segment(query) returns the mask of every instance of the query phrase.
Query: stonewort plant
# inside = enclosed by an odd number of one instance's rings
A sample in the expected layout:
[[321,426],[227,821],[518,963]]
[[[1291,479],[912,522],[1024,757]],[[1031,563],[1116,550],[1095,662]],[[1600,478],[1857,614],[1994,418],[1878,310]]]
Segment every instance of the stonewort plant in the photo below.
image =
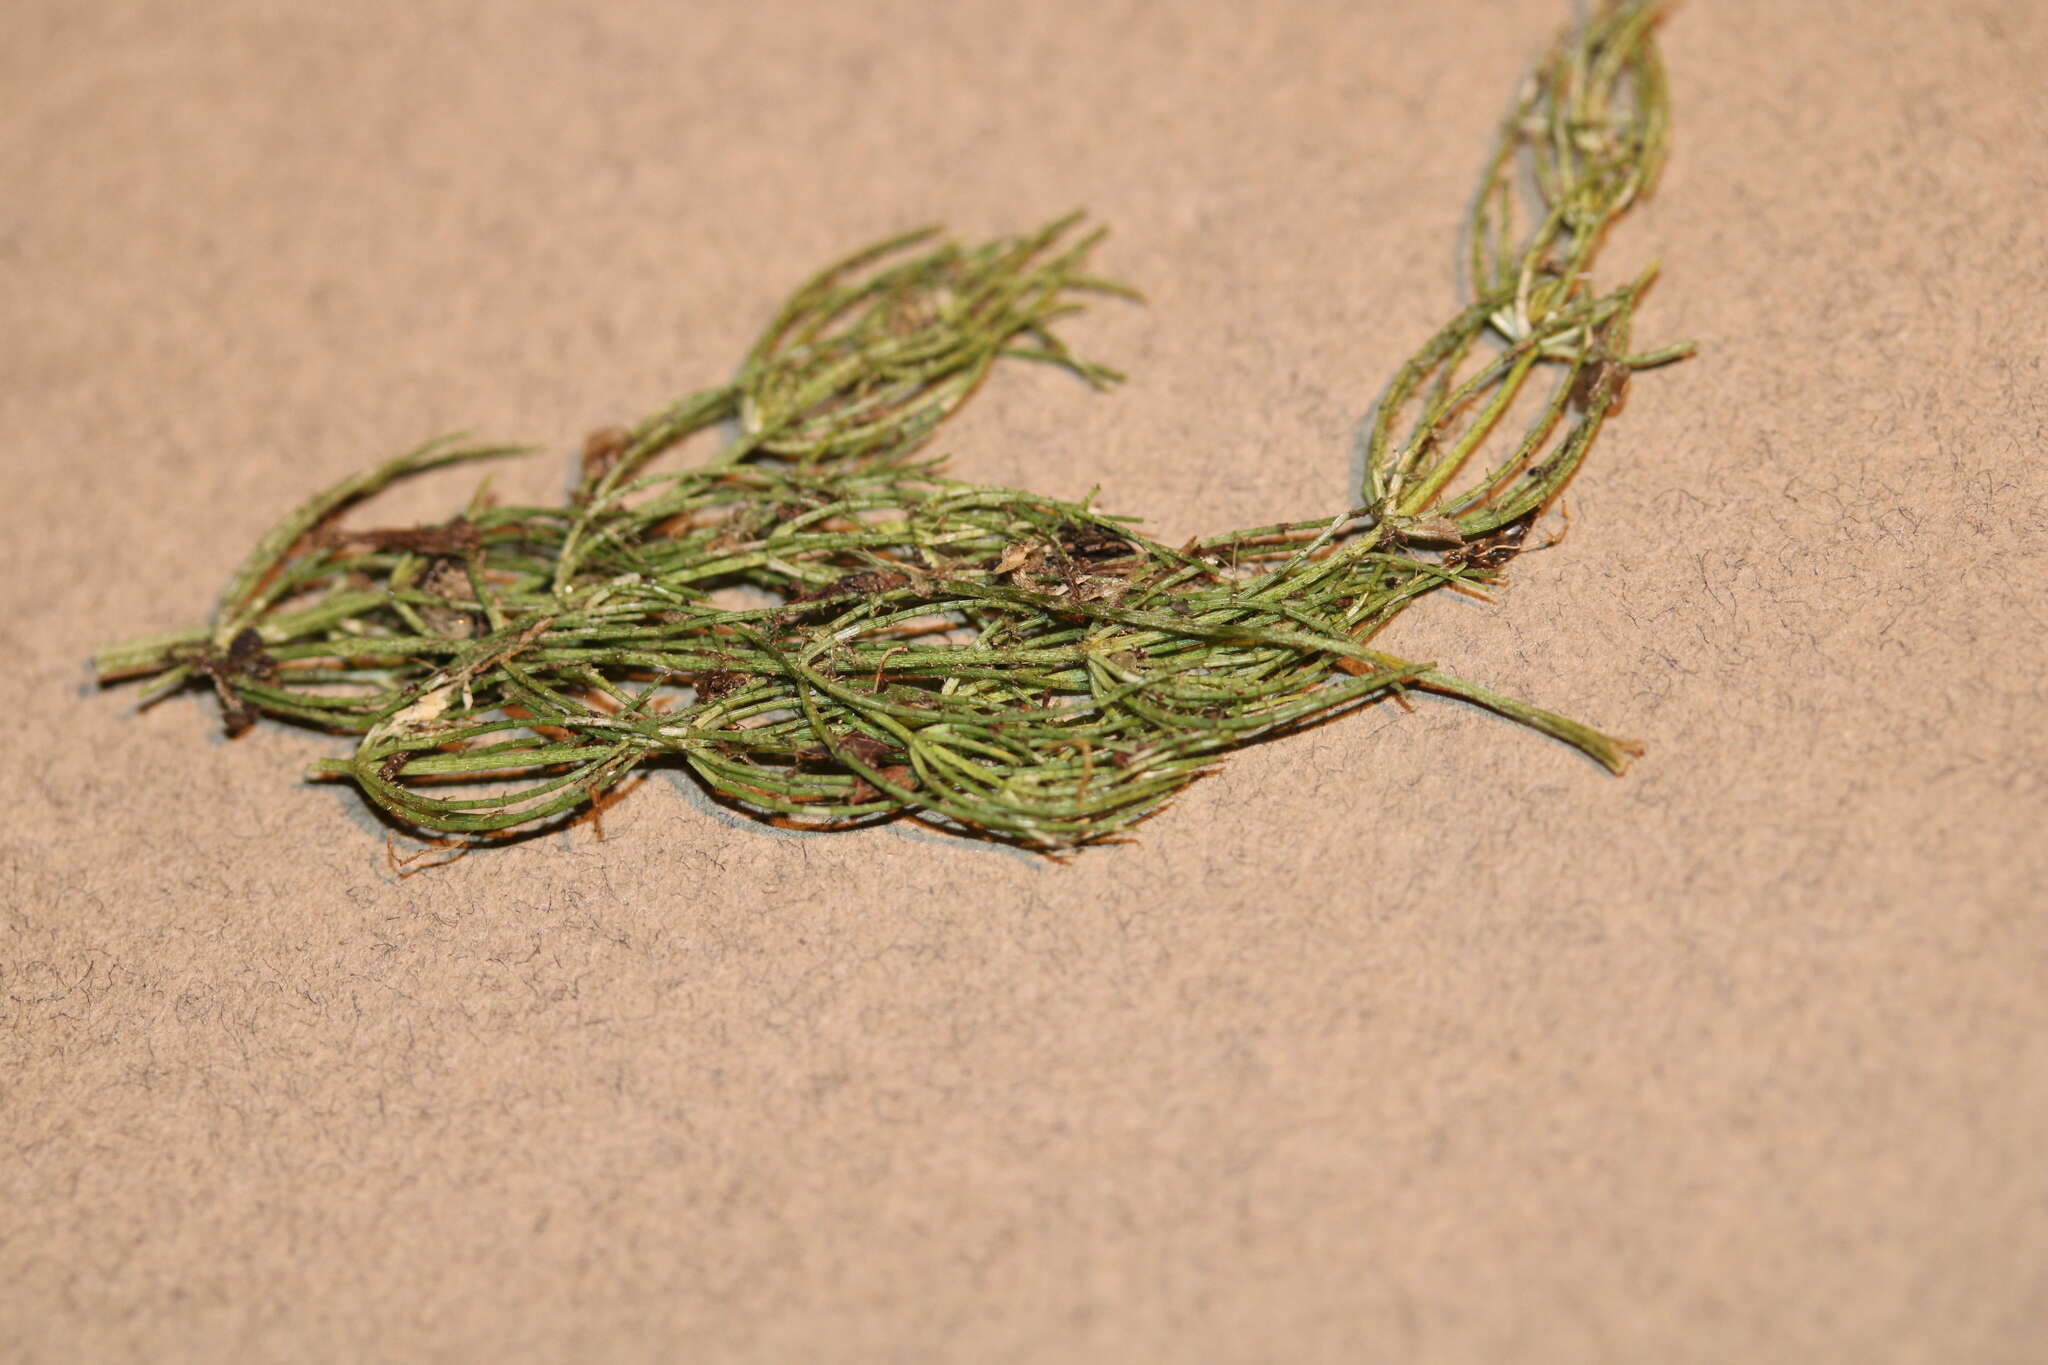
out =
[[[264,538],[226,588],[210,626],[108,647],[95,660],[102,680],[154,676],[152,698],[195,683],[216,689],[231,733],[265,716],[356,737],[353,753],[314,764],[314,776],[350,780],[389,817],[413,829],[463,835],[536,827],[576,812],[649,761],[681,762],[723,801],[765,818],[835,827],[912,814],[940,826],[1049,850],[1079,846],[1126,830],[1234,750],[1390,696],[1417,691],[1457,696],[1566,742],[1620,773],[1638,746],[1370,643],[1387,622],[1428,592],[1493,581],[1582,462],[1634,372],[1682,357],[1690,347],[1633,350],[1630,325],[1650,274],[1602,290],[1590,273],[1607,228],[1651,187],[1666,145],[1667,91],[1653,39],[1656,2],[1612,3],[1560,38],[1514,100],[1467,221],[1471,301],[1397,371],[1371,420],[1357,505],[1316,517],[1166,545],[1092,504],[949,479],[926,444],[1001,360],[1036,359],[1106,390],[1122,376],[1071,351],[1058,326],[1091,298],[1132,292],[1088,272],[1098,237],[1067,217],[1032,235],[966,248],[925,231],[883,242],[828,268],[791,297],[728,382],[691,393],[632,426],[592,434],[576,488],[557,506],[498,506],[481,494],[439,525],[348,530],[343,512],[396,481],[425,470],[516,453],[511,447],[435,442],[320,493]],[[699,433],[724,431],[727,443],[702,466],[661,470],[656,459]]]

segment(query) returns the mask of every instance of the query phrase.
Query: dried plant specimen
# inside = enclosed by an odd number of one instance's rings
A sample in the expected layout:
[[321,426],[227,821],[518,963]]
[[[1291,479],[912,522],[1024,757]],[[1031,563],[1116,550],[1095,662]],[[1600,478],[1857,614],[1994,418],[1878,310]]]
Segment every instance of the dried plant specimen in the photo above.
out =
[[[940,825],[1050,849],[1084,844],[1126,829],[1236,748],[1408,689],[1460,696],[1576,746],[1618,773],[1635,746],[1371,644],[1376,632],[1425,593],[1494,578],[1581,463],[1634,372],[1684,356],[1688,347],[1634,351],[1630,325],[1649,276],[1601,291],[1590,272],[1605,231],[1652,183],[1663,153],[1668,103],[1653,40],[1655,3],[1617,3],[1565,34],[1528,79],[1491,158],[1469,222],[1471,302],[1398,371],[1372,420],[1359,501],[1332,514],[1167,545],[1089,504],[955,481],[923,453],[935,429],[1005,359],[1049,361],[1104,389],[1121,376],[1072,352],[1057,326],[1091,296],[1130,292],[1087,271],[1099,233],[1075,237],[1075,219],[969,250],[923,232],[883,243],[830,268],[794,294],[728,383],[694,392],[636,424],[591,435],[577,488],[558,506],[471,505],[439,525],[349,531],[343,511],[408,474],[513,451],[436,442],[319,495],[267,536],[227,588],[210,627],[111,647],[97,657],[103,679],[157,675],[157,693],[199,682],[218,690],[232,732],[266,715],[356,737],[353,754],[316,764],[315,775],[351,780],[390,817],[420,830],[470,834],[532,826],[576,811],[646,762],[682,762],[720,797],[754,813],[830,825],[915,813]],[[734,433],[709,464],[661,471],[655,459],[701,431]],[[1532,410],[1519,437],[1503,424]]]

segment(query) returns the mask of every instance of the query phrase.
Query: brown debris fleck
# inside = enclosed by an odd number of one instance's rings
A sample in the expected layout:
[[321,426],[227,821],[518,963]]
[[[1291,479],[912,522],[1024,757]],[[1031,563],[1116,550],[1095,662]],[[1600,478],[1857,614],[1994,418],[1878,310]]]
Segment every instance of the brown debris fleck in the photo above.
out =
[[268,679],[275,676],[277,669],[276,660],[264,649],[262,635],[253,627],[245,627],[230,641],[226,663],[234,673],[259,679]]
[[[894,764],[877,769],[879,777],[898,787],[914,789],[918,784],[914,771],[906,764]],[[857,778],[847,797],[848,804],[860,804],[880,799],[886,794],[864,778]]]
[[581,456],[583,477],[586,483],[595,484],[607,474],[628,445],[631,434],[626,428],[614,425],[593,430],[586,436]]
[[901,751],[896,747],[862,733],[851,733],[839,740],[841,748],[869,766],[880,768],[887,763],[900,757]]
[[1071,558],[1097,563],[1120,560],[1134,556],[1136,551],[1129,541],[1098,526],[1070,524],[1061,530],[1058,540],[1059,547]]
[[790,599],[791,605],[856,595],[878,594],[906,586],[910,581],[907,575],[893,571],[872,570],[848,574],[830,583],[798,593]]
[[741,688],[753,680],[750,675],[726,670],[716,670],[698,675],[694,684],[698,699],[702,701],[714,700]]
[[467,557],[482,547],[481,533],[464,515],[458,515],[447,523],[437,526],[420,526],[405,528],[384,528],[332,532],[336,544],[367,550],[397,551],[430,556]]
[[1459,545],[1445,552],[1441,560],[1446,567],[1469,566],[1484,570],[1501,568],[1523,551],[1523,543],[1533,522],[1533,517],[1525,517],[1476,540]]
[[264,649],[261,634],[253,627],[245,627],[232,638],[225,652],[217,652],[208,646],[190,658],[190,667],[211,682],[222,704],[224,728],[230,737],[237,737],[252,727],[257,717],[254,709],[240,693],[235,684],[239,679],[268,680],[277,672],[276,660]]

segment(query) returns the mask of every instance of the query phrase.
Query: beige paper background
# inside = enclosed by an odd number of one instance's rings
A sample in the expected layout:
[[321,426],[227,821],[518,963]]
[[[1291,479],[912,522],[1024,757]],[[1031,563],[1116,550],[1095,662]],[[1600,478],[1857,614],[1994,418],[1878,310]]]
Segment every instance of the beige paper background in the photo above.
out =
[[[1520,561],[1497,606],[1441,602],[1401,623],[1402,647],[1650,744],[1625,780],[1493,718],[1443,701],[1375,710],[1239,757],[1124,845],[1055,863],[904,827],[804,837],[736,821],[664,776],[588,826],[400,880],[359,800],[295,775],[334,741],[266,726],[230,745],[197,693],[150,710],[82,685],[94,645],[195,620],[253,538],[316,486],[455,427],[571,448],[583,432],[725,373],[782,293],[831,254],[925,219],[984,236],[1084,205],[1118,228],[1101,261],[1152,301],[1097,309],[1074,335],[1134,378],[1110,399],[1043,370],[1001,375],[943,440],[967,476],[1101,498],[1176,536],[1340,507],[1354,422],[1396,364],[1457,302],[1451,234],[1506,96],[1568,7],[1550,0],[1341,3],[353,4],[16,0],[0,14],[0,454],[5,461],[0,894],[0,1360],[2025,1361],[2048,1341],[2048,843],[2043,842],[2048,483],[2048,11],[2031,0],[1683,4],[1664,35],[1678,118],[1671,172],[1614,243],[1611,269],[1664,261],[1639,337],[1700,339],[1700,360],[1641,380],[1574,488],[1566,545]],[[392,517],[432,514],[459,483],[396,497]],[[552,455],[503,479],[546,494],[563,470]]]

